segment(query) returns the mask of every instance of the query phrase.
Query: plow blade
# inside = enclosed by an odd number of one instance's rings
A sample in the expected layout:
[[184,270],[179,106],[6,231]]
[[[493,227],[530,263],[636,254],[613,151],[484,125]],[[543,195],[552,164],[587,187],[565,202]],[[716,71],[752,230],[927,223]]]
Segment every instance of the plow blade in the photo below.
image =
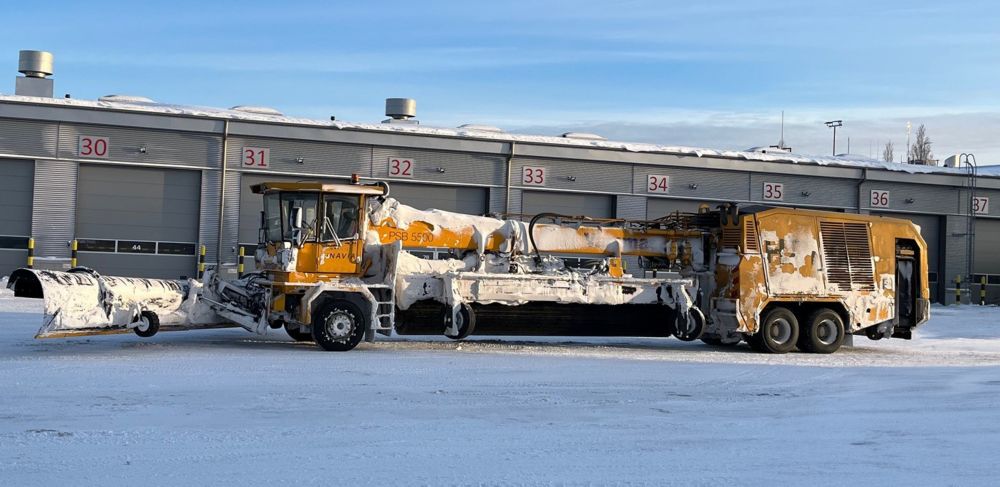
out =
[[102,276],[88,269],[74,269],[68,272],[37,270],[21,268],[12,273],[7,286],[19,297],[44,299],[43,323],[35,338],[44,338],[123,333],[151,320],[157,321],[161,330],[179,330],[235,326],[222,319],[207,305],[200,300],[201,283],[195,280],[166,280]]

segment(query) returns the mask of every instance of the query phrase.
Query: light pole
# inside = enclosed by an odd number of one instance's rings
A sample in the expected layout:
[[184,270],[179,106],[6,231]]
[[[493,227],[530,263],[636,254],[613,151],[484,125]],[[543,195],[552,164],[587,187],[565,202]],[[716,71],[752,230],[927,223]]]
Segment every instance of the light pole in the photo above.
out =
[[907,148],[905,156],[906,158],[906,162],[909,163],[910,161],[910,140],[911,126],[911,122],[907,121],[906,125],[907,139]]
[[825,123],[827,127],[833,128],[833,156],[836,156],[836,132],[837,128],[843,126],[842,120],[835,120],[833,121],[829,121]]

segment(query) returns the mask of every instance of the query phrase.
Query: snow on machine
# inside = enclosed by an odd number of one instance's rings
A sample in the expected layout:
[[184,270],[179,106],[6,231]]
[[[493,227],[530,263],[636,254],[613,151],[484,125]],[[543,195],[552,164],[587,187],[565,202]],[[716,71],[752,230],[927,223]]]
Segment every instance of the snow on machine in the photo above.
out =
[[[695,214],[675,213],[649,222],[603,219],[546,213],[524,218],[479,217],[436,210],[416,210],[388,197],[388,184],[359,184],[263,183],[251,188],[264,199],[254,273],[230,282],[209,269],[202,280],[169,280],[110,277],[82,267],[68,272],[18,269],[7,284],[17,296],[44,298],[44,320],[38,338],[133,332],[144,337],[163,331],[238,326],[257,333],[283,327],[294,340],[313,341],[327,351],[347,351],[378,334],[443,334],[457,340],[473,335],[668,336],[729,346],[745,340],[756,350],[781,354],[797,347],[806,352],[829,353],[839,348],[847,334],[909,338],[912,329],[928,319],[927,250],[917,228],[907,220],[784,208],[738,209],[734,204]],[[623,263],[626,256],[637,256],[645,262],[643,277],[629,274]],[[417,256],[431,250],[447,258],[425,259]]]

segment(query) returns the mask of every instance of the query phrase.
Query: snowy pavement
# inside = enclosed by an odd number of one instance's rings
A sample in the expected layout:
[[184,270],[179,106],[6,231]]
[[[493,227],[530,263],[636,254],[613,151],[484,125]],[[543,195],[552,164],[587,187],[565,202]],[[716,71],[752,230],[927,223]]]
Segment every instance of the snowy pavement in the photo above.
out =
[[1000,308],[933,308],[934,319],[911,341],[855,341],[856,346],[828,357],[795,353],[783,356],[757,355],[744,348],[723,350],[666,339],[483,340],[461,343],[439,340],[395,340],[364,345],[347,354],[323,353],[311,346],[293,343],[279,331],[260,338],[237,329],[167,333],[145,340],[130,335],[34,341],[42,303],[0,294],[0,485],[341,485],[540,484],[774,485],[791,484],[858,485],[997,485],[1000,481],[995,464],[1000,445]]

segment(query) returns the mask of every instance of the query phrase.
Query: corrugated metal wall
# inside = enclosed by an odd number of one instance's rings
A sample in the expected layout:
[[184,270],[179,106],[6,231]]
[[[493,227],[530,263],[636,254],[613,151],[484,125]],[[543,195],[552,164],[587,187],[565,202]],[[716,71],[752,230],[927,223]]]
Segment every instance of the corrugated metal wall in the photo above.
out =
[[611,164],[568,160],[515,158],[512,162],[511,185],[516,186],[521,186],[522,170],[525,166],[545,168],[546,178],[545,188],[570,190],[575,191],[593,191],[619,194],[631,192],[632,170],[630,166],[625,164]]
[[506,169],[506,157],[498,155],[425,150],[410,148],[390,148],[374,147],[372,154],[372,177],[381,179],[388,178],[389,159],[395,157],[413,159],[413,179],[427,181],[499,186],[503,185]]
[[56,157],[56,143],[58,127],[58,123],[22,120],[0,119],[0,153],[47,158]]
[[206,262],[217,262],[219,234],[219,208],[221,204],[220,196],[221,186],[221,173],[216,170],[203,170],[201,178],[201,199],[198,244],[206,246]]
[[745,172],[720,171],[643,165],[636,167],[633,182],[633,192],[637,194],[648,194],[647,185],[649,175],[669,176],[669,195],[677,198],[712,199],[727,201],[745,201],[750,199],[749,193],[750,175]]
[[[829,178],[824,178],[821,184],[817,184],[817,180],[812,177],[785,174],[759,173],[750,173],[750,201],[772,204],[812,206],[818,206],[841,209],[857,208],[857,182],[851,179]],[[765,182],[784,184],[784,198],[781,202],[763,200],[763,187]]]
[[33,193],[32,235],[36,238],[36,256],[43,257],[69,258],[70,254],[69,242],[73,239],[75,228],[78,165],[74,161],[36,160]]
[[[79,147],[79,136],[109,137],[107,160],[158,165],[209,167],[217,167],[221,157],[221,145],[220,138],[214,135],[174,131],[139,129],[94,125],[68,124],[64,123],[59,126],[59,158],[76,158]],[[145,147],[145,154],[140,150]]]
[[[368,175],[370,171],[371,148],[367,146],[326,143],[295,140],[231,137],[228,142],[226,159],[229,169],[256,169],[279,173],[283,172],[348,177],[352,174]],[[242,166],[244,147],[270,148],[269,164],[266,169],[258,167],[251,168]]]

